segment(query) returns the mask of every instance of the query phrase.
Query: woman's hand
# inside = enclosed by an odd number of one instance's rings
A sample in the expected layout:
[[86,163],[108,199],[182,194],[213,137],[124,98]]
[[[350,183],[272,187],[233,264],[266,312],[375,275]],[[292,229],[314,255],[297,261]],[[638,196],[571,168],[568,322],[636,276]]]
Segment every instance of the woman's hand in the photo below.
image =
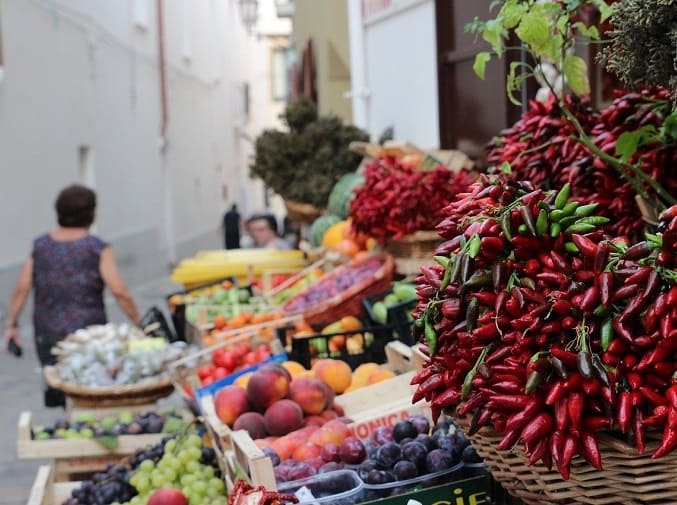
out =
[[9,352],[9,344],[12,339],[16,343],[14,344],[20,345],[20,338],[19,329],[16,327],[8,327],[5,329],[4,342],[4,347],[6,352]]

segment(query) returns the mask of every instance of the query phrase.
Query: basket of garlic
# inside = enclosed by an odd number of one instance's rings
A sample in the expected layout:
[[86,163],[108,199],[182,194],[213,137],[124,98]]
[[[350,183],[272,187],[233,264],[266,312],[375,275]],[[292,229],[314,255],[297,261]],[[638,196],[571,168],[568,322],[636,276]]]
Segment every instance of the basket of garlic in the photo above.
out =
[[140,329],[124,324],[118,325],[110,323],[105,325],[95,325],[76,331],[57,344],[51,351],[57,356],[57,364],[43,368],[45,381],[53,388],[62,390],[74,405],[85,407],[109,407],[146,404],[170,395],[174,389],[167,371],[171,363],[184,356],[189,351],[185,342],[168,343],[165,339],[147,337]]

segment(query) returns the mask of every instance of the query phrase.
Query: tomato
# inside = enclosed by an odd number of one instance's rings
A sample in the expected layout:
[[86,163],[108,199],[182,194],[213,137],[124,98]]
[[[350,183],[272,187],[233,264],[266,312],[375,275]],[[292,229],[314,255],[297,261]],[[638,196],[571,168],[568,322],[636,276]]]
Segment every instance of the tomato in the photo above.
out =
[[230,370],[223,367],[217,367],[212,374],[212,380],[217,381],[229,375],[230,375]]
[[201,384],[203,387],[211,384],[215,381],[214,380],[212,376],[208,377],[207,377],[201,381]]
[[257,362],[261,362],[266,360],[266,359],[270,358],[271,354],[269,347],[265,345],[261,345],[256,349],[255,353],[257,361]]
[[212,375],[214,368],[212,365],[204,365],[197,369],[197,374],[200,380],[202,380]]
[[255,352],[249,352],[244,356],[242,361],[244,365],[252,365],[258,363],[258,358]]
[[224,329],[227,325],[227,319],[224,315],[220,314],[215,317],[214,322],[214,328],[215,330],[219,330]]
[[242,343],[244,344],[239,344],[232,349],[239,358],[243,358],[246,354],[252,351],[251,347],[247,344]]
[[234,351],[230,350],[223,350],[221,349],[214,353],[213,360],[214,364],[218,367],[222,367],[229,370],[233,370],[237,364],[238,359]]

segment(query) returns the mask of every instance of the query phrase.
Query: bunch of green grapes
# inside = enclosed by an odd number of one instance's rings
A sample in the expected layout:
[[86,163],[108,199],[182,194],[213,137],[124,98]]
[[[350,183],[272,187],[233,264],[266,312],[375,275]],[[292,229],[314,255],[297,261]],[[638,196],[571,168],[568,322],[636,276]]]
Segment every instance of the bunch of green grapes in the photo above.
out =
[[129,483],[136,488],[139,494],[130,500],[126,505],[145,505],[150,495],[155,491],[162,488],[172,488],[181,490],[192,505],[225,505],[227,501],[226,492],[224,481],[217,476],[214,466],[200,462],[203,455],[202,440],[198,435],[193,434],[170,440],[166,443],[163,456],[155,463],[149,459],[142,461],[136,471],[130,478]]

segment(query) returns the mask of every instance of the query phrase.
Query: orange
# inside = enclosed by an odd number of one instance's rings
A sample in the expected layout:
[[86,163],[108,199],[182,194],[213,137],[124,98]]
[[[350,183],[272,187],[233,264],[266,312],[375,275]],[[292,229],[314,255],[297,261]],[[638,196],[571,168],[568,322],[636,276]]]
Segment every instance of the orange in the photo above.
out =
[[227,323],[227,319],[224,315],[220,314],[215,317],[214,322],[214,329],[219,330],[220,330],[226,327]]
[[354,316],[344,316],[340,321],[343,331],[349,332],[361,330],[363,326],[360,320]]
[[243,314],[241,314],[231,318],[228,325],[230,329],[235,329],[244,327],[247,323],[247,322]]
[[294,378],[306,372],[306,371],[302,364],[294,361],[287,361],[281,364],[291,375],[293,379]]
[[350,230],[350,223],[347,221],[341,221],[328,228],[324,235],[322,242],[323,247],[332,248],[346,237]]
[[360,248],[355,242],[348,238],[345,238],[332,247],[332,250],[337,252],[347,257],[351,258],[355,256],[359,251],[360,253]]

